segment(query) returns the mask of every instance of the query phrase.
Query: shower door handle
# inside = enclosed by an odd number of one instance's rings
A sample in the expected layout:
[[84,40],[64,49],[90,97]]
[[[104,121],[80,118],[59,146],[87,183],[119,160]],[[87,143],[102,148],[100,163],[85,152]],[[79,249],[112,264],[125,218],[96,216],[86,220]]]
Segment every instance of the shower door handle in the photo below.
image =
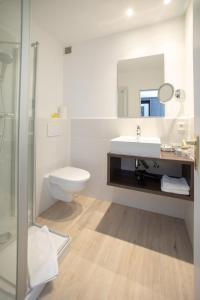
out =
[[35,223],[36,215],[36,204],[35,206],[36,198],[36,188],[35,184],[36,178],[36,123],[35,125],[36,120],[37,100],[37,94],[36,96],[37,88],[37,80],[38,64],[38,60],[39,42],[37,41],[33,43],[32,42],[31,46],[33,49],[33,65],[32,84],[32,114],[33,118],[31,124],[32,122],[33,128],[32,126],[33,138],[33,149],[34,147],[33,154],[33,162],[34,160],[33,167],[33,200],[32,219],[31,221],[33,225]]

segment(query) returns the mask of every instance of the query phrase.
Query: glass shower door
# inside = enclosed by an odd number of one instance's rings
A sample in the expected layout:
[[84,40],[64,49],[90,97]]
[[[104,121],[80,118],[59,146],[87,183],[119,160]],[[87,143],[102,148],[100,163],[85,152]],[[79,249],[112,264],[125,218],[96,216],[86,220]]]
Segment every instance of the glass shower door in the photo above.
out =
[[21,34],[21,0],[0,0],[0,300],[15,299],[16,295],[17,254],[17,217],[18,213],[17,208],[18,203],[17,199],[18,193],[17,189],[18,167],[18,135],[19,119],[18,115],[19,103],[20,68]]

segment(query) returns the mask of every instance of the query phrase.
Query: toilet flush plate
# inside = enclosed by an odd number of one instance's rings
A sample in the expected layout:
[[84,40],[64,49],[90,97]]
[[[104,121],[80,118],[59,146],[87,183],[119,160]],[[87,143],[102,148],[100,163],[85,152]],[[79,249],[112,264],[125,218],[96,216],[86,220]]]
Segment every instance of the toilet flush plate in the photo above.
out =
[[52,137],[61,136],[62,134],[62,127],[61,120],[57,119],[53,119],[55,120],[50,120],[47,125],[47,135],[48,137]]

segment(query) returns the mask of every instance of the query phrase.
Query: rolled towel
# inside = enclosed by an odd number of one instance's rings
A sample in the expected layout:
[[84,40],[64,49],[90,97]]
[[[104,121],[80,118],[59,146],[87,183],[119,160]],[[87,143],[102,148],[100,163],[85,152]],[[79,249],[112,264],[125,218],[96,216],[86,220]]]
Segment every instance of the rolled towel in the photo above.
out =
[[162,179],[161,180],[161,189],[162,191],[174,193],[178,194],[189,195],[190,188],[185,178],[183,177],[179,178],[175,178],[167,176],[168,175],[163,175]]

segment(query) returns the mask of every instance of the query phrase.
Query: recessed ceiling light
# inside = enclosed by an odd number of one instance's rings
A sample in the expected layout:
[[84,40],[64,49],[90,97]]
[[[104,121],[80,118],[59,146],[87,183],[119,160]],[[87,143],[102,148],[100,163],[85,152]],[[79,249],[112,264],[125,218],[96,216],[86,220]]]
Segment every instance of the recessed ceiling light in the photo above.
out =
[[171,2],[171,0],[164,0],[164,5],[169,5]]
[[126,15],[129,17],[133,16],[134,12],[132,8],[128,8],[126,11]]

